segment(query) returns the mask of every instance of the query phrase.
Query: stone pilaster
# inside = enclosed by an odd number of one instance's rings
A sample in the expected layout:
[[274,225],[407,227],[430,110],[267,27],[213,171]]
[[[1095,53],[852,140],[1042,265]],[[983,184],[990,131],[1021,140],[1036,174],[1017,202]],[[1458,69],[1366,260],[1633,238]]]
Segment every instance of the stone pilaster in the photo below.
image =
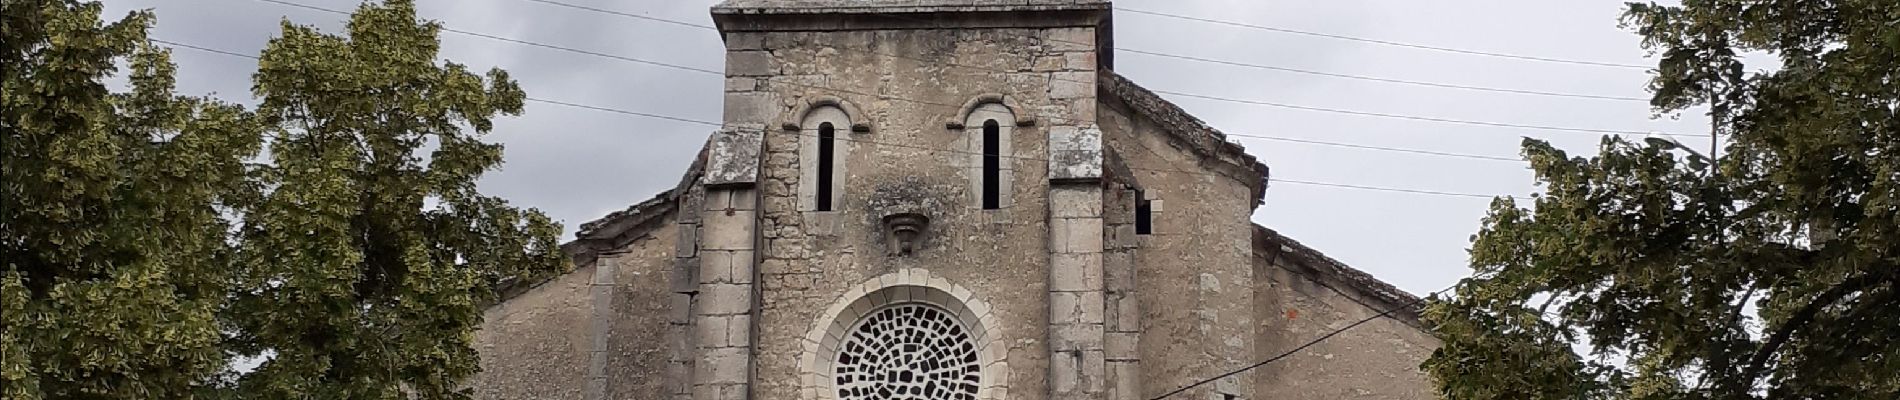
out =
[[753,319],[757,316],[755,277],[758,213],[756,183],[762,141],[760,129],[743,127],[720,129],[709,142],[704,180],[704,200],[702,205],[688,212],[699,212],[698,263],[694,278],[698,289],[691,319],[695,353],[692,398],[696,400],[738,400],[751,398],[754,337]]
[[1049,262],[1048,304],[1050,312],[1048,325],[1050,354],[1048,375],[1050,399],[1101,399],[1107,392],[1107,367],[1105,349],[1105,289],[1103,263],[1104,247],[1103,190],[1101,184],[1103,156],[1100,131],[1093,127],[1055,126],[1050,128],[1049,145]]
[[754,275],[756,216],[756,192],[748,186],[734,187],[707,187],[705,205],[699,210],[703,224],[699,237],[698,293],[692,316],[694,341],[697,357],[693,374],[692,398],[696,400],[736,400],[749,398],[753,342],[751,321],[755,307]]
[[704,187],[691,182],[682,185],[679,205],[676,209],[678,220],[676,227],[678,237],[672,269],[669,274],[670,286],[667,325],[664,332],[669,351],[664,373],[664,392],[668,398],[675,400],[691,400],[695,381],[694,374],[698,353],[693,326],[698,292],[698,272],[701,262],[698,251],[701,216],[706,193]]
[[1050,310],[1049,331],[1050,361],[1049,373],[1050,399],[1098,399],[1106,390],[1105,320],[1103,260],[1103,220],[1101,214],[1101,189],[1096,183],[1053,185],[1050,190],[1050,264],[1048,293]]
[[1105,244],[1103,260],[1105,295],[1105,340],[1104,349],[1108,385],[1107,398],[1111,400],[1142,400],[1139,348],[1141,310],[1137,295],[1135,252],[1139,243],[1135,228],[1134,219],[1137,191],[1130,189],[1116,189],[1105,201]]
[[609,348],[610,333],[615,319],[612,302],[620,253],[604,253],[597,258],[594,265],[595,270],[589,284],[589,292],[592,311],[589,328],[590,346],[587,356],[588,360],[585,376],[584,399],[603,400],[607,398],[607,390],[610,378],[606,371],[610,355]]

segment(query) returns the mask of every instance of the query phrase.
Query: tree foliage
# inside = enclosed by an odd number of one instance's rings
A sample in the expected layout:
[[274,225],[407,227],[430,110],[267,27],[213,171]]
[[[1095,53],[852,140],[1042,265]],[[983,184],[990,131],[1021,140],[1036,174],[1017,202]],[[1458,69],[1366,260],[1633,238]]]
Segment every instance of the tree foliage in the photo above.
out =
[[241,243],[241,269],[233,318],[243,333],[234,344],[247,355],[268,352],[275,356],[240,381],[246,392],[276,398],[297,395],[325,398],[401,398],[406,391],[422,398],[454,397],[459,381],[475,372],[477,358],[471,344],[486,292],[500,280],[545,275],[561,269],[565,258],[554,239],[560,229],[539,212],[519,210],[475,191],[475,179],[501,162],[502,146],[477,140],[492,129],[495,116],[519,114],[525,94],[501,69],[479,76],[456,64],[437,65],[438,25],[419,21],[409,1],[360,7],[347,24],[348,37],[320,33],[311,27],[285,23],[280,37],[269,42],[261,57],[253,91],[262,101],[257,114],[271,125],[271,163],[262,180],[273,190],[248,212]]
[[[4,2],[4,111],[0,111],[0,150],[5,156],[0,170],[0,255],[6,266],[0,282],[0,307],[5,327],[0,336],[0,387],[8,399],[69,398],[180,398],[212,380],[226,367],[216,315],[225,303],[233,249],[225,239],[231,223],[221,212],[249,197],[244,161],[260,150],[256,118],[236,106],[207,99],[174,96],[169,54],[146,45],[144,32],[153,17],[139,12],[109,24],[101,22],[98,4]],[[116,61],[129,64],[129,92],[111,93],[102,80],[117,70]]]
[[[1889,0],[1689,0],[1677,5],[1631,4],[1624,19],[1660,57],[1651,85],[1654,105],[1662,113],[1709,105],[1726,144],[1715,158],[1668,140],[1631,141],[1606,137],[1596,157],[1573,157],[1541,141],[1526,140],[1524,152],[1545,192],[1524,208],[1509,198],[1495,201],[1471,249],[1474,276],[1461,282],[1454,297],[1431,303],[1426,313],[1444,344],[1424,365],[1447,399],[1900,399],[1900,115],[1900,3]],[[1742,53],[1774,56],[1780,65],[1748,73]]]
[[[173,95],[173,67],[166,51],[149,46],[145,34],[154,17],[146,11],[106,24],[97,3],[7,0],[0,8],[5,62],[0,223],[0,323],[0,394],[9,399],[158,398],[462,398],[459,383],[477,369],[472,337],[495,286],[508,280],[536,280],[566,269],[555,238],[560,229],[544,215],[477,192],[475,181],[501,163],[502,147],[481,141],[496,117],[520,114],[525,93],[498,68],[480,76],[455,63],[438,63],[437,25],[419,20],[410,1],[366,4],[352,17],[344,37],[289,23],[262,53],[253,84],[260,104],[253,113],[231,103]],[[126,92],[110,90],[120,65],[129,66]],[[264,361],[253,371],[236,371],[231,362],[244,356]]]

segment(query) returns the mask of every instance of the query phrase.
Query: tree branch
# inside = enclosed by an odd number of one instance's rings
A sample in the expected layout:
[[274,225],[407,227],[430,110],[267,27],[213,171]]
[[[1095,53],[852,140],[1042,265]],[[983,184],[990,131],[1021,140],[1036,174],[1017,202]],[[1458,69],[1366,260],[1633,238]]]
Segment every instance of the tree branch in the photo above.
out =
[[1813,321],[1820,310],[1855,292],[1866,289],[1887,280],[1883,273],[1868,273],[1842,282],[1821,293],[1795,313],[1789,320],[1781,325],[1757,350],[1753,355],[1743,377],[1750,383],[1759,378],[1761,371],[1772,354],[1787,342],[1795,331],[1808,325]]

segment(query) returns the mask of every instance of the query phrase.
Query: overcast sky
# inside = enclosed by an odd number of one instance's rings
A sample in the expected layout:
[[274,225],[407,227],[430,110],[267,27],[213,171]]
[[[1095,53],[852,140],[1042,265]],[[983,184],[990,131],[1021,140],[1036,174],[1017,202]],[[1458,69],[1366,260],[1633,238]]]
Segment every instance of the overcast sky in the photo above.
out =
[[[1279,28],[1474,51],[1621,64],[1651,65],[1635,36],[1617,27],[1622,1],[1503,2],[1174,0],[1116,2],[1116,6]],[[490,139],[506,143],[506,165],[480,182],[484,192],[544,210],[572,227],[642,200],[674,184],[711,127],[530,102],[524,116],[500,121]],[[1259,65],[1413,81],[1645,99],[1646,70],[1510,59],[1290,34],[1118,11],[1114,18],[1116,47]],[[1655,117],[1645,102],[1526,95],[1343,79],[1119,52],[1115,70],[1150,89],[1216,97],[1391,114],[1546,126],[1704,133],[1708,122],[1701,114]],[[1275,182],[1253,219],[1415,294],[1439,290],[1468,274],[1466,249],[1490,200],[1484,198],[1392,192]],[[704,120],[720,118],[721,82],[718,77],[445,32],[443,57],[481,70],[494,65],[508,70],[533,97]],[[456,29],[701,68],[722,70],[723,45],[714,31],[560,7],[524,0],[419,0],[423,15]],[[1466,125],[1277,108],[1163,94],[1225,132],[1515,158],[1522,136],[1547,139],[1573,152],[1594,153],[1599,134]],[[1522,196],[1535,190],[1525,163],[1388,152],[1236,138],[1271,167],[1275,179],[1461,193]],[[111,19],[133,9],[152,8],[159,15],[153,38],[255,55],[286,19],[337,33],[344,16],[251,0],[123,1],[106,1]],[[175,53],[182,94],[207,94],[248,104],[255,61],[179,48]],[[708,25],[710,0],[556,0],[635,14]],[[335,9],[354,9],[353,0],[283,0]]]

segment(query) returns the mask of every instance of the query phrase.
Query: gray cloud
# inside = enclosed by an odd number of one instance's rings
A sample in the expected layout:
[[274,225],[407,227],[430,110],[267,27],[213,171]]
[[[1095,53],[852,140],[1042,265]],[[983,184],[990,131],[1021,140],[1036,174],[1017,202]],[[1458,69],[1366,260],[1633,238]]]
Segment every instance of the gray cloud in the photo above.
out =
[[[1569,2],[1201,1],[1123,1],[1125,7],[1343,35],[1506,53],[1647,65],[1633,35],[1616,28],[1619,2]],[[672,187],[711,127],[530,103],[525,116],[499,122],[491,139],[507,144],[507,164],[481,181],[484,191],[548,212],[572,227]],[[1457,84],[1646,98],[1643,70],[1542,63],[1348,42],[1122,13],[1115,16],[1116,43],[1119,47],[1329,72]],[[1116,57],[1118,71],[1153,89],[1324,107],[1477,120],[1600,128],[1705,132],[1706,120],[1699,115],[1653,121],[1644,103],[1504,94],[1316,77],[1124,53]],[[1467,274],[1465,248],[1488,204],[1487,199],[1381,192],[1275,183],[1254,219],[1417,294],[1440,289]],[[720,115],[721,81],[713,76],[445,33],[443,56],[479,70],[495,65],[509,70],[534,97],[714,121]],[[718,70],[723,48],[716,32],[516,0],[455,1],[423,0],[422,14],[454,28],[600,52]],[[1329,114],[1187,98],[1171,99],[1227,132],[1514,157],[1521,136],[1542,137],[1574,152],[1594,153],[1597,135],[1458,125]],[[1534,191],[1524,164],[1324,147],[1244,138],[1240,141],[1269,164],[1278,178],[1457,192],[1522,195]],[[156,38],[253,54],[277,31],[281,17],[336,33],[343,16],[248,0],[144,1],[108,1],[112,15],[136,8],[155,8],[159,16]],[[252,60],[178,49],[181,91],[248,103]],[[595,7],[704,24],[711,1],[644,1],[566,0]],[[343,0],[292,0],[335,9],[353,9],[357,3]]]

